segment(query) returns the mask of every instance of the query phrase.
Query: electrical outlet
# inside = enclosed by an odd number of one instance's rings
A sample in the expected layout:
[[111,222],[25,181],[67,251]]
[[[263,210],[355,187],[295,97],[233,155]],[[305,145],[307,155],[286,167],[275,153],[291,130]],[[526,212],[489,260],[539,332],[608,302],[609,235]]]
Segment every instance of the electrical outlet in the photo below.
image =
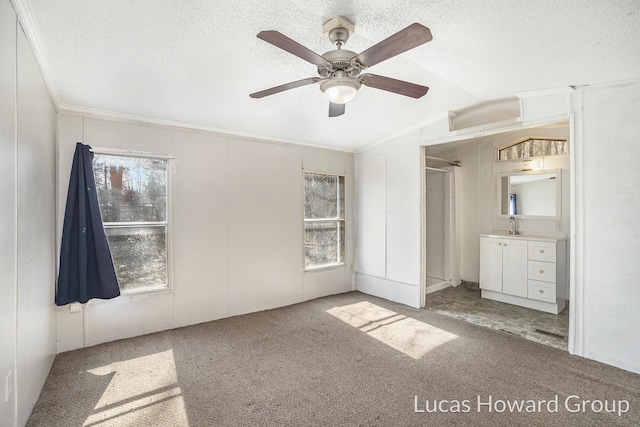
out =
[[11,371],[7,374],[6,378],[5,387],[5,402],[8,402],[12,394],[13,390],[13,384],[12,371]]
[[78,302],[73,302],[75,303],[71,303],[69,308],[71,313],[80,312],[82,311],[82,304]]

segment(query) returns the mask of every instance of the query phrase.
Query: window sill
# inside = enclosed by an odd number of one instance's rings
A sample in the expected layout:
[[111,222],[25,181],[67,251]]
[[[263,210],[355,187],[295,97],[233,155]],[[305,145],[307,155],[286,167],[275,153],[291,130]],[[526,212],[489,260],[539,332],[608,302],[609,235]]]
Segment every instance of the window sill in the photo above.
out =
[[172,293],[172,289],[169,287],[158,287],[156,288],[146,288],[122,291],[120,297],[136,297],[148,295],[154,295],[161,294]]
[[149,289],[137,291],[121,291],[121,294],[117,297],[110,299],[92,299],[83,305],[87,306],[91,305],[110,304],[117,303],[118,301],[122,302],[126,300],[141,299],[145,299],[151,297],[160,296],[164,296],[172,294],[173,292],[171,288],[159,288],[155,289]]
[[338,264],[333,264],[314,267],[304,269],[302,273],[310,273],[314,272],[330,270],[344,267],[347,265],[344,263],[340,263]]

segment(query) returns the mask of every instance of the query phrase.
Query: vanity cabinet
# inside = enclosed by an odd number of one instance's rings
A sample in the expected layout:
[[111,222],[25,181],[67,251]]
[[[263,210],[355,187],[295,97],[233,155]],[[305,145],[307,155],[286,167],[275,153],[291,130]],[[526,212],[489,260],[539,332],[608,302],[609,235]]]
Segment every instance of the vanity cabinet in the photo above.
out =
[[556,314],[565,308],[566,300],[566,241],[562,239],[538,237],[482,235],[480,239],[480,285],[482,297]]
[[528,289],[527,262],[527,257],[528,249],[526,241],[518,239],[497,238],[481,237],[480,288],[496,292],[523,297],[527,297]]

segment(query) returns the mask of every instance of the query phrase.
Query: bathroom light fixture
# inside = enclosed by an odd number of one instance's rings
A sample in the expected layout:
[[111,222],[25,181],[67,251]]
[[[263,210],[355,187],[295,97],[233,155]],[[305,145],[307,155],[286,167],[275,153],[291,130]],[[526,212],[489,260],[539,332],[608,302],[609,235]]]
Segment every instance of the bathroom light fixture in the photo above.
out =
[[320,88],[326,97],[331,103],[338,104],[345,104],[356,98],[357,92],[361,85],[358,79],[346,77],[341,78],[338,78],[327,80],[321,83]]

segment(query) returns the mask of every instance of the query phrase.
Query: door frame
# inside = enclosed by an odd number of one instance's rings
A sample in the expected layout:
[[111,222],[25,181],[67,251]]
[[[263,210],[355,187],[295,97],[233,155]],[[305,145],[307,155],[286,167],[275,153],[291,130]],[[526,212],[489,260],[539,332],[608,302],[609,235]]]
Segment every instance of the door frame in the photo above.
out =
[[[570,181],[569,190],[570,194],[569,215],[570,229],[568,233],[569,240],[568,244],[569,308],[568,352],[571,354],[584,355],[584,321],[583,302],[584,296],[582,288],[584,267],[583,204],[583,154],[581,148],[583,137],[582,115],[572,112],[534,121],[518,121],[473,129],[467,133],[457,132],[452,132],[447,136],[440,135],[432,140],[422,139],[420,143],[421,203],[421,227],[420,234],[421,244],[420,307],[426,307],[426,238],[425,234],[426,224],[426,159],[424,158],[427,146],[470,140],[503,133],[565,122],[569,122],[569,139],[570,143],[569,154],[570,167],[569,171]],[[577,90],[577,99],[574,100],[573,111],[581,111],[582,102],[582,90]],[[454,254],[455,262],[458,254]]]
[[[459,281],[459,272],[457,258],[457,249],[456,218],[455,203],[451,203],[455,198],[455,176],[454,166],[448,166],[443,168],[446,172],[447,177],[445,181],[445,210],[444,225],[445,229],[444,248],[445,252],[444,261],[444,280],[449,282],[450,285]],[[426,198],[427,173],[425,156],[426,154],[426,146],[421,146],[421,231],[421,266],[420,307],[426,307],[426,293],[427,289],[426,280],[427,276],[426,261],[426,226],[427,222],[426,213],[426,207],[427,203]]]

